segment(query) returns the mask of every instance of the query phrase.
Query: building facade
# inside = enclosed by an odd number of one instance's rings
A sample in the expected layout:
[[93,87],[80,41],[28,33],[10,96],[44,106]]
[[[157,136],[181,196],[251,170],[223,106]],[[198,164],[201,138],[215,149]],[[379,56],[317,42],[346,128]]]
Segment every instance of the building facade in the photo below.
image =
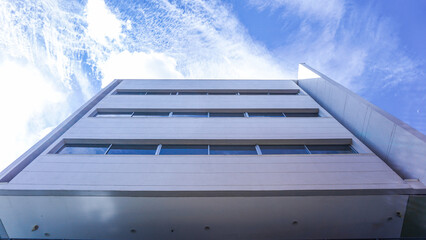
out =
[[302,63],[299,67],[299,80],[115,80],[43,139],[20,157],[0,174],[0,238],[44,239],[326,239],[426,237],[426,137],[308,66]]

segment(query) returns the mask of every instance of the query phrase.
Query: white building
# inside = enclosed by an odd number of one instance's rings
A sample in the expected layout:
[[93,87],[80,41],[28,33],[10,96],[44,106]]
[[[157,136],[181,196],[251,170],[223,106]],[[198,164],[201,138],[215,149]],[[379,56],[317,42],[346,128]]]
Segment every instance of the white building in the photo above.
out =
[[115,80],[43,139],[24,154],[0,174],[0,238],[49,239],[323,239],[426,237],[426,137],[308,66],[301,63],[298,80]]

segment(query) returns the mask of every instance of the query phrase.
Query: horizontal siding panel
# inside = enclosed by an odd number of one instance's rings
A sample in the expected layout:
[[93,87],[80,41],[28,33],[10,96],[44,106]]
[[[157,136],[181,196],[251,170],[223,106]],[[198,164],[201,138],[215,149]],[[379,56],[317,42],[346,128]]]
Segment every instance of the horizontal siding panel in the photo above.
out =
[[349,155],[345,154],[319,155],[264,155],[218,155],[202,156],[180,155],[159,155],[155,156],[131,155],[70,155],[49,154],[40,156],[34,164],[38,162],[45,163],[90,163],[101,164],[105,163],[118,164],[198,164],[285,164],[298,163],[302,164],[317,163],[385,163],[381,160],[373,154],[353,154]]
[[178,80],[160,80],[156,79],[152,80],[131,80],[123,80],[117,87],[117,89],[168,89],[180,89],[184,90],[199,89],[244,89],[252,89],[256,90],[263,89],[273,89],[277,90],[288,89],[300,89],[295,82],[291,80],[244,80],[246,81],[238,80]]
[[289,173],[296,172],[300,173],[339,172],[381,172],[391,170],[383,163],[308,163],[304,164],[300,163],[282,163],[268,164],[264,163],[244,164],[221,164],[203,163],[201,158],[199,163],[191,163],[187,164],[179,163],[169,163],[165,164],[153,163],[134,163],[130,164],[116,163],[104,163],[100,164],[92,163],[36,163],[26,168],[25,171],[30,172],[73,172],[78,173],[82,172],[105,173],[244,173]]
[[272,119],[246,118],[234,119],[230,118],[226,119],[201,118],[113,118],[109,119],[105,118],[84,118],[64,134],[64,138],[117,139],[316,139],[353,138],[352,134],[332,118],[311,118],[300,119],[292,118]]
[[226,95],[222,96],[214,95],[198,96],[184,95],[186,96],[172,95],[159,96],[157,95],[137,96],[118,95],[109,95],[97,104],[95,108],[108,108],[147,109],[318,109],[319,105],[308,96],[304,95],[286,95],[282,96],[278,95],[269,95],[264,96],[260,95],[252,96],[237,95],[233,96]]
[[219,173],[102,173],[48,172],[28,172],[24,171],[11,181],[15,184],[60,184],[65,185],[69,184],[80,185],[100,185],[155,186],[200,186],[219,185],[244,186],[251,185],[256,186],[263,185],[268,186],[285,184],[290,185],[295,184],[326,185],[353,184],[393,184],[402,183],[402,181],[395,173],[389,172],[343,172],[321,173]]
[[[140,186],[118,185],[83,185],[69,184],[65,185],[55,184],[41,184],[37,185],[29,183],[27,184],[17,184],[12,182],[1,187],[3,189],[26,190],[30,189],[35,190],[51,190],[82,191],[84,194],[87,191],[106,191],[106,193],[110,193],[110,191],[131,191],[143,193],[145,191],[194,191],[275,191],[297,191],[297,192],[305,190],[353,190],[353,194],[357,194],[357,190],[369,190],[367,189],[375,190],[379,189],[383,190],[404,189],[410,189],[409,185],[404,183],[358,184],[338,184],[334,185],[326,184],[290,184],[268,185],[253,185],[237,186],[227,185],[191,186],[176,185],[166,186]],[[308,195],[312,195],[312,193],[308,193]]]

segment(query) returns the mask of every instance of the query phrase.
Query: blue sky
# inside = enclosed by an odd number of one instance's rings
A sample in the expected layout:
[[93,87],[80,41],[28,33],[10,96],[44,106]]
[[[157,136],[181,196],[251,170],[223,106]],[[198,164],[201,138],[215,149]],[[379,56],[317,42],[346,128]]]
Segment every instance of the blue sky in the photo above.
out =
[[333,0],[268,0],[153,1],[101,0],[75,1],[63,0],[53,1],[47,0],[31,1],[5,0],[0,2],[0,77],[3,83],[0,104],[3,111],[0,127],[3,137],[0,144],[4,157],[0,161],[0,170],[6,166],[52,129],[114,78],[226,78],[230,79],[247,78],[284,79],[296,77],[298,63],[305,62],[422,132],[426,134],[426,82],[425,78],[426,34],[426,1],[420,0],[353,1]]

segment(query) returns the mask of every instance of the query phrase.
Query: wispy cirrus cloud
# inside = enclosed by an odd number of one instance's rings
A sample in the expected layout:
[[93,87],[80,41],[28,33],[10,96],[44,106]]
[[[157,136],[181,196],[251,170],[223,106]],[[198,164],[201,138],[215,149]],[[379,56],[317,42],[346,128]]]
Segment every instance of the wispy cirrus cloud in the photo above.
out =
[[[112,1],[94,0],[82,1],[22,1],[6,0],[0,2],[0,74],[0,78],[10,80],[8,91],[3,93],[0,107],[13,113],[8,115],[8,129],[4,129],[0,149],[5,153],[0,163],[0,170],[6,166],[96,92],[114,78],[264,78],[287,78],[290,74],[284,70],[279,63],[261,44],[254,42],[235,16],[229,11],[228,6],[218,1],[203,1],[199,0],[186,2],[150,1]],[[28,101],[33,101],[30,108],[20,108]],[[12,111],[15,107],[25,111],[25,115]],[[14,74],[8,69],[13,69],[21,74]],[[20,91],[22,87],[28,87],[28,91]]]
[[396,84],[404,79],[414,79],[413,75],[423,74],[418,63],[408,55],[403,49],[396,33],[395,24],[389,19],[382,17],[374,11],[371,5],[367,4],[361,10],[351,2],[343,1],[301,0],[303,1],[281,0],[264,1],[250,0],[250,5],[260,11],[279,11],[282,16],[281,21],[291,21],[299,23],[297,30],[290,32],[294,41],[275,50],[276,55],[286,62],[305,62],[329,74],[343,84],[357,90],[375,83],[368,82],[362,77],[371,72],[381,77],[375,80],[384,87]]

